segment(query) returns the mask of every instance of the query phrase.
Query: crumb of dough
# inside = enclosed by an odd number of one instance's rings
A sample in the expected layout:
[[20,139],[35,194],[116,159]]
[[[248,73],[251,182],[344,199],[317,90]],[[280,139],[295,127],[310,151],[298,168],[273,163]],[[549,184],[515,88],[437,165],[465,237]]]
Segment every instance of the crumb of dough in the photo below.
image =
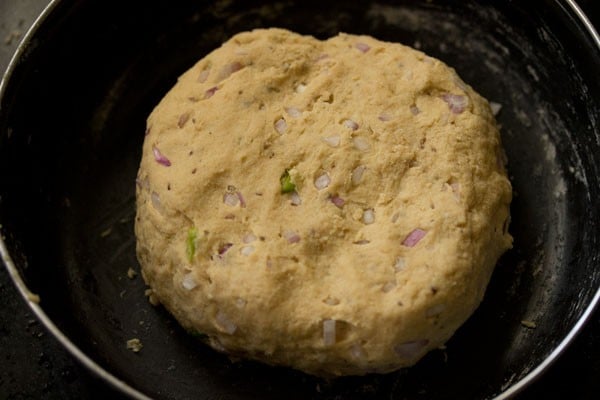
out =
[[537,325],[534,321],[526,320],[522,320],[521,323],[521,325],[529,329],[534,329],[538,326]]
[[13,30],[5,37],[4,42],[5,45],[9,46],[14,43],[12,42],[17,42],[20,38],[22,34],[22,32],[18,30]]
[[156,306],[157,306],[161,303],[155,295],[152,289],[146,289],[144,293],[151,305]]
[[499,114],[502,108],[502,104],[494,102],[490,102],[490,105],[493,115],[496,116]]
[[27,292],[27,294],[26,295],[28,300],[34,303],[39,304],[40,302],[40,296],[31,292]]
[[112,227],[109,227],[100,233],[100,237],[103,238],[104,238],[110,235],[112,231]]
[[134,269],[130,268],[129,268],[127,272],[127,276],[129,279],[133,279],[137,276],[137,272]]
[[129,340],[127,340],[126,344],[127,348],[135,353],[138,353],[143,347],[143,345],[139,338],[133,338]]

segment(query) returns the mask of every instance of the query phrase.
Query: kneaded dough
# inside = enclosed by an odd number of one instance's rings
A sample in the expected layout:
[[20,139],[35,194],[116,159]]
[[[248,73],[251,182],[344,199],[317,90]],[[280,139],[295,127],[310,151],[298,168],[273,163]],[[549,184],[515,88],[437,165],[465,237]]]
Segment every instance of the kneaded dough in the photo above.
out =
[[403,45],[379,41],[371,37],[342,34],[324,41],[275,28],[239,33],[185,72],[149,116],[138,177],[136,222],[137,252],[144,278],[154,295],[184,327],[220,351],[325,376],[387,372],[416,363],[427,351],[442,346],[479,305],[499,256],[512,245],[507,229],[512,188],[506,174],[498,129],[488,103],[442,62]]

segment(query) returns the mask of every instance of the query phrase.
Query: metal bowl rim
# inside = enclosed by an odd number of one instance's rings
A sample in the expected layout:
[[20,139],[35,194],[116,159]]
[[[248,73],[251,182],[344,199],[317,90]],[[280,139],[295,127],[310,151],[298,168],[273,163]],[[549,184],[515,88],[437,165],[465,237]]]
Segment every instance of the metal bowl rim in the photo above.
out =
[[[0,256],[18,290],[36,317],[55,338],[87,369],[108,383],[114,388],[126,395],[138,400],[152,400],[152,399],[106,370],[77,347],[54,323],[35,300],[16,267],[10,255],[2,237],[0,237]],[[544,373],[561,355],[585,326],[600,301],[600,286],[589,304],[575,325],[545,360],[523,377],[496,396],[493,400],[502,400],[511,398],[521,391]],[[25,34],[0,81],[0,99],[3,98],[9,81],[17,67],[20,59],[25,54],[37,31],[45,22],[57,7],[61,0],[51,0]],[[599,52],[600,50],[600,36],[590,21],[575,0],[566,0],[567,4],[593,40]]]

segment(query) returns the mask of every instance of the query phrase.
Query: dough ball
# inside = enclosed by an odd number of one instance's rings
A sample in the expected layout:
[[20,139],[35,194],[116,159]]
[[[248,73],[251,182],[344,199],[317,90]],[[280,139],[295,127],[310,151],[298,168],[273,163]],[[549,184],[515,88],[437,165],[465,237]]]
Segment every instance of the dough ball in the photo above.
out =
[[188,331],[200,334],[209,345],[220,351],[325,376],[383,373],[414,364],[428,351],[443,345],[480,304],[498,257],[512,245],[507,228],[512,189],[506,173],[498,128],[487,101],[462,82],[453,69],[438,60],[403,45],[379,41],[371,37],[342,34],[324,41],[276,28],[239,33],[185,72],[149,116],[138,177],[136,230],[138,255],[144,278],[156,297]]

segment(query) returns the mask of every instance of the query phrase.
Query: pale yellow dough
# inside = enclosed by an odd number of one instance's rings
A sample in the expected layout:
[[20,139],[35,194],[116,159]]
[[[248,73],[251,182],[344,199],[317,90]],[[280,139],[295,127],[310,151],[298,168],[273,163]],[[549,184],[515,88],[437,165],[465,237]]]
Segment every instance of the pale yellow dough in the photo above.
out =
[[[499,256],[512,245],[507,228],[512,189],[505,172],[498,129],[487,101],[462,82],[453,70],[438,60],[403,45],[378,41],[370,37],[342,34],[325,41],[277,29],[239,33],[183,74],[149,117],[138,178],[136,231],[137,251],[144,278],[156,297],[188,331],[205,334],[207,343],[221,351],[326,376],[387,372],[416,363],[427,351],[442,346],[479,305]],[[281,193],[280,178],[287,169],[296,187],[296,193]]]

